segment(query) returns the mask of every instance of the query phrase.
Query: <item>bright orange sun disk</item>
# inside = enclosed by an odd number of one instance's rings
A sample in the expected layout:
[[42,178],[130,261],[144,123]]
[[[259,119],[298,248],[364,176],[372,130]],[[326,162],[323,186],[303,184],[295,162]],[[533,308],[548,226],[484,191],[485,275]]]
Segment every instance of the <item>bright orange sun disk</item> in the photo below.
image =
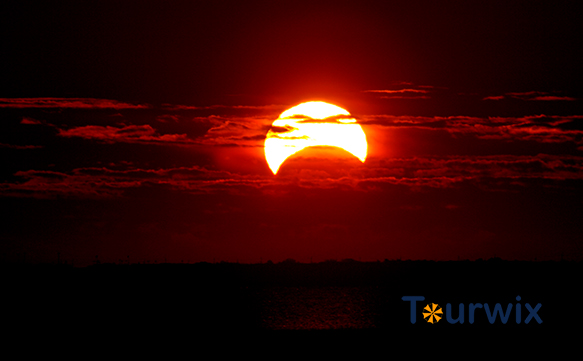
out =
[[367,154],[367,143],[365,134],[362,128],[351,115],[348,111],[335,105],[319,101],[302,103],[283,112],[273,124],[266,137],[264,150],[267,162],[272,172],[276,174],[285,160],[294,154],[308,147],[317,146],[332,146],[341,148],[357,157],[361,162],[365,161]]

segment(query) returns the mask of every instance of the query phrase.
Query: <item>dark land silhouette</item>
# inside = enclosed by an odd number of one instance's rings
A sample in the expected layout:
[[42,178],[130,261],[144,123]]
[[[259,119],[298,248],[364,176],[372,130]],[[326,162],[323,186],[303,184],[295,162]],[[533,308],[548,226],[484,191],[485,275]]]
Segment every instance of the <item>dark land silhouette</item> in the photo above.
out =
[[[360,262],[352,260],[300,263],[290,260],[279,263],[247,264],[230,263],[162,264],[102,264],[81,268],[64,265],[2,265],[6,324],[18,329],[51,333],[56,327],[89,332],[104,328],[132,332],[151,330],[186,328],[190,330],[289,332],[351,332],[355,333],[396,332],[500,332],[540,334],[560,331],[577,321],[571,313],[579,298],[583,264],[579,262],[528,262],[492,259],[485,261],[406,261]],[[458,314],[458,303],[465,303],[466,311],[469,303],[493,304],[500,303],[505,311],[509,303],[513,304],[513,311],[505,324],[498,318],[491,324],[483,310],[477,310],[474,324],[469,324],[467,314],[463,324],[448,324],[444,318],[436,324],[429,324],[421,316],[421,308],[429,303],[438,303],[444,311],[447,303],[452,303],[454,319]],[[424,296],[425,300],[417,304],[418,314],[415,325],[410,323],[410,303],[402,300],[402,296]],[[527,316],[526,303],[533,307],[540,303],[537,314],[543,322],[539,324],[534,317],[524,325]],[[517,325],[514,310],[518,302],[522,304],[522,322]]]

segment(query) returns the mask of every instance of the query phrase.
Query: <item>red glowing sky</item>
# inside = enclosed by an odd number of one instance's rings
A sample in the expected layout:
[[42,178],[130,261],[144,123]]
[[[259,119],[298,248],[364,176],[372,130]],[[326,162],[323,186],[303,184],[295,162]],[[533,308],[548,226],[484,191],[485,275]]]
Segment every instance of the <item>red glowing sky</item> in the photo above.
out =
[[[233,2],[97,3],[24,4],[17,2],[6,4],[0,22],[5,39],[0,96],[2,166],[0,192],[5,214],[0,234],[3,261],[51,262],[59,256],[80,265],[90,264],[97,254],[102,261],[205,261],[255,262],[291,258],[304,262],[331,259],[471,259],[497,257],[509,259],[582,259],[583,116],[581,26],[573,3],[488,2],[479,5],[462,2],[299,2],[285,3]],[[305,150],[286,162],[275,178],[264,159],[263,142],[271,124],[283,110],[306,100],[325,100],[347,109],[363,127],[369,142],[369,156],[364,164],[339,151]]]

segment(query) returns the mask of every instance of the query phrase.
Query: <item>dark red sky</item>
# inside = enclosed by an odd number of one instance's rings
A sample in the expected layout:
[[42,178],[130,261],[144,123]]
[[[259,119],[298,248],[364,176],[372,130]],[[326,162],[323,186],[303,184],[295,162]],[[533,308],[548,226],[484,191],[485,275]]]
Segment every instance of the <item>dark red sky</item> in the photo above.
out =
[[[497,257],[508,259],[583,259],[583,155],[582,28],[577,2],[535,1],[451,2],[412,1],[330,2],[72,2],[44,3],[16,1],[3,3],[0,18],[2,41],[0,100],[1,199],[4,212],[0,229],[0,253],[4,261],[50,262],[59,257],[79,265],[90,264],[97,254],[102,261],[202,261],[254,262],[292,258],[303,262],[331,259],[471,259]],[[325,100],[346,108],[361,122],[369,142],[369,157],[364,164],[340,151],[306,150],[288,160],[274,177],[263,156],[263,142],[271,124],[283,110],[306,100]]]

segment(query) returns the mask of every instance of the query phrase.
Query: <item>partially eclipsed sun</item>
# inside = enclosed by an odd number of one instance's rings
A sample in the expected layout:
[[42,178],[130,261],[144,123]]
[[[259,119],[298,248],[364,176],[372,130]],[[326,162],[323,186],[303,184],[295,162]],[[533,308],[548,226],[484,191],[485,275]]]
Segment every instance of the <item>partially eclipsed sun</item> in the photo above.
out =
[[319,101],[302,103],[283,112],[273,124],[266,137],[264,150],[267,162],[272,172],[276,174],[284,161],[291,156],[307,147],[318,146],[330,146],[342,148],[364,162],[367,155],[367,143],[365,134],[362,128],[350,114],[349,112],[342,108],[331,104]]

